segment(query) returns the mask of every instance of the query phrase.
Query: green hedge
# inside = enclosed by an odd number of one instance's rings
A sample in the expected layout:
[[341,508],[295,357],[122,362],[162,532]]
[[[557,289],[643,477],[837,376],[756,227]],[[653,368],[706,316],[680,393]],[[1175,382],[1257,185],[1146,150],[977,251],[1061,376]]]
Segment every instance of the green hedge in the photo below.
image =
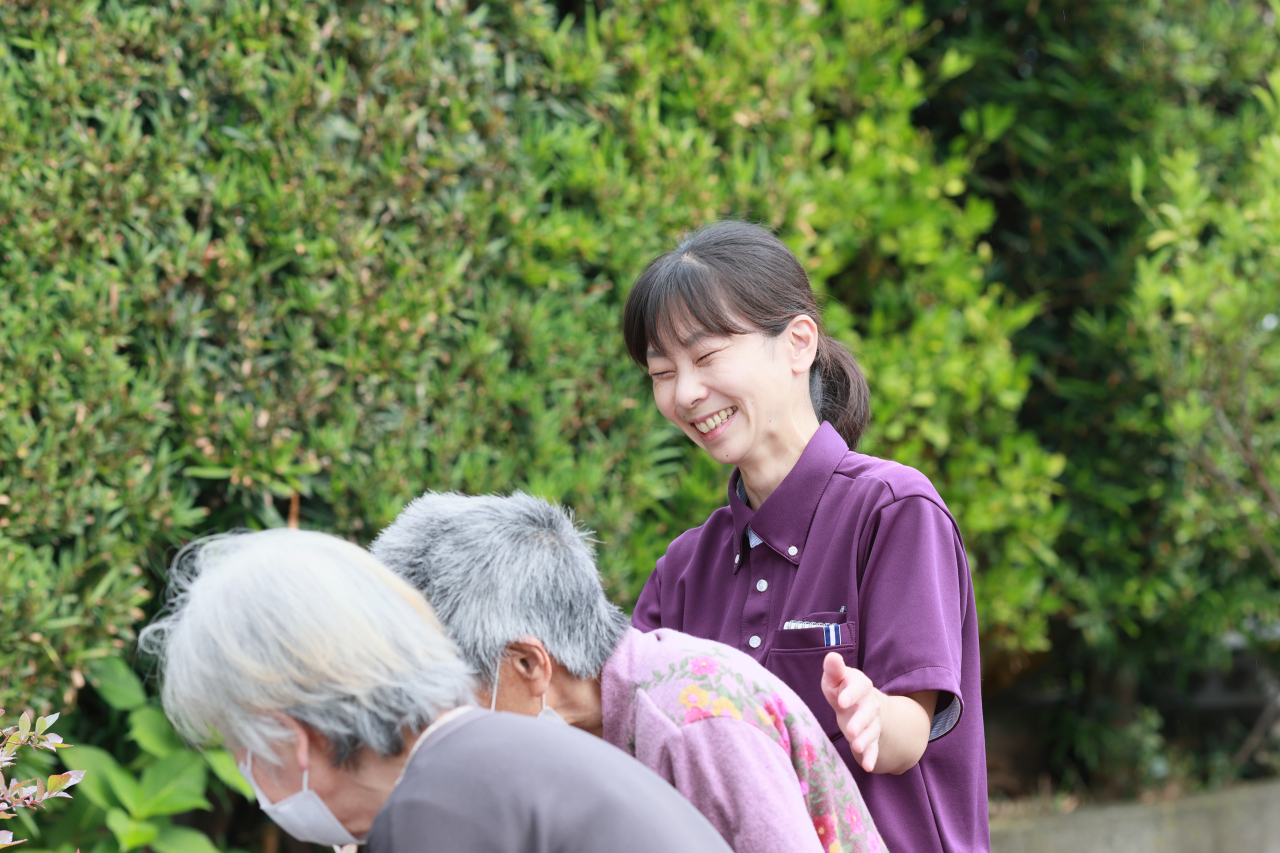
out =
[[[972,58],[973,69],[932,93],[915,117],[944,147],[967,134],[964,113],[995,103],[1015,112],[1014,127],[976,162],[971,187],[995,206],[990,274],[1045,309],[1014,336],[1015,350],[1038,363],[1019,421],[1046,447],[1066,457],[1061,506],[1068,513],[1047,583],[1061,598],[1051,622],[1052,655],[1013,658],[1008,669],[1022,668],[1010,718],[1034,721],[1028,731],[1048,760],[1023,760],[1030,773],[1022,792],[1034,791],[1036,772],[1104,794],[1129,794],[1191,774],[1207,781],[1268,770],[1263,764],[1231,762],[1257,716],[1251,707],[1213,711],[1190,701],[1203,678],[1237,661],[1236,684],[1244,690],[1258,670],[1280,665],[1273,629],[1280,586],[1261,548],[1238,517],[1236,487],[1257,493],[1256,480],[1232,466],[1233,487],[1209,481],[1193,458],[1223,437],[1189,432],[1178,408],[1206,387],[1203,360],[1238,365],[1242,328],[1229,335],[1230,300],[1203,299],[1203,271],[1218,263],[1225,284],[1252,287],[1262,317],[1274,262],[1248,247],[1228,204],[1256,198],[1270,185],[1253,162],[1275,122],[1258,97],[1280,58],[1275,6],[1261,2],[1219,3],[1203,0],[1139,3],[1002,0],[973,4],[928,0],[938,33],[913,54],[923,63],[938,62],[950,51]],[[1205,245],[1154,261],[1147,244],[1156,232],[1193,226],[1202,231],[1179,239]],[[1187,292],[1195,325],[1171,324],[1170,293]],[[1243,397],[1261,394],[1270,380],[1241,369]],[[1199,201],[1185,198],[1189,158],[1197,164]],[[1261,437],[1274,411],[1256,403],[1249,411]],[[1135,159],[1146,175],[1146,199],[1134,195]],[[1180,338],[1194,329],[1198,354],[1184,356]],[[1176,228],[1159,211],[1185,216]],[[1274,532],[1275,516],[1254,520]]]
[[941,158],[910,116],[929,86],[966,69],[959,55],[921,69],[909,57],[924,21],[920,9],[891,2],[841,2],[828,9],[757,2],[630,3],[573,21],[538,3],[300,3],[6,5],[0,12],[0,417],[0,540],[39,600],[3,598],[0,625],[46,642],[6,644],[0,658],[1,701],[59,706],[85,660],[122,646],[139,617],[138,565],[155,591],[172,546],[208,530],[285,524],[295,494],[302,524],[365,540],[421,489],[530,490],[567,502],[600,534],[603,568],[618,599],[630,601],[668,540],[723,500],[724,472],[700,457],[656,416],[641,372],[626,362],[618,330],[619,304],[636,272],[684,229],[724,216],[747,217],[780,229],[831,298],[828,321],[864,360],[874,394],[874,425],[866,449],[919,466],[935,479],[968,534],[986,636],[1005,648],[1044,648],[1046,615],[1057,607],[1042,583],[1062,517],[1051,505],[1062,463],[1015,423],[1032,367],[1009,343],[1035,310],[983,278],[992,206],[964,195],[972,163],[1008,127],[999,110],[974,110],[971,135]]

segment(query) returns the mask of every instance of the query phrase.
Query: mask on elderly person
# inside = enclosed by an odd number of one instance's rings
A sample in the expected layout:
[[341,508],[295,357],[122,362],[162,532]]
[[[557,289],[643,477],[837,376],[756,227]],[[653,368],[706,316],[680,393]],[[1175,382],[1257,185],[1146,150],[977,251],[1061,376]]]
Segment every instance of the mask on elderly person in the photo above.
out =
[[[542,704],[542,708],[536,718],[540,719],[552,720],[563,723],[566,723],[562,716],[547,705],[545,693],[541,696]],[[498,676],[496,673],[491,693],[491,702],[490,711],[496,710]]]
[[537,717],[538,719],[551,720],[562,723],[566,723],[563,717],[553,709],[547,705],[545,694],[542,697],[542,708]]
[[259,805],[272,821],[291,836],[300,841],[337,847],[349,844],[360,844],[365,843],[357,839],[342,825],[317,793],[308,788],[308,770],[303,771],[302,790],[286,797],[277,803],[272,803],[260,789],[252,773],[252,753],[248,753],[248,762],[238,764],[240,772],[253,788]]

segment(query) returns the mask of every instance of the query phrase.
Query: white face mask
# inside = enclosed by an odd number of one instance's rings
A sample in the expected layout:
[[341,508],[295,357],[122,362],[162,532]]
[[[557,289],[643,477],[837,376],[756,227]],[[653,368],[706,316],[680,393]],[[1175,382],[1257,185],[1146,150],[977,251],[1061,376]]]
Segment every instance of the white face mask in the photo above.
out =
[[562,723],[567,722],[556,711],[547,705],[545,694],[542,697],[542,708],[540,712],[537,716],[538,719],[551,720]]
[[[543,719],[548,719],[563,723],[566,722],[556,711],[547,705],[545,693],[541,698],[542,700],[542,709],[536,718]],[[491,701],[490,710],[495,712],[497,697],[498,675],[495,673],[495,678],[491,693]]]
[[338,820],[316,792],[308,788],[308,771],[303,771],[302,790],[286,797],[278,803],[272,803],[260,789],[252,773],[252,753],[248,753],[248,762],[238,764],[240,772],[253,788],[259,805],[272,821],[287,833],[299,841],[337,847],[349,844],[362,844]]

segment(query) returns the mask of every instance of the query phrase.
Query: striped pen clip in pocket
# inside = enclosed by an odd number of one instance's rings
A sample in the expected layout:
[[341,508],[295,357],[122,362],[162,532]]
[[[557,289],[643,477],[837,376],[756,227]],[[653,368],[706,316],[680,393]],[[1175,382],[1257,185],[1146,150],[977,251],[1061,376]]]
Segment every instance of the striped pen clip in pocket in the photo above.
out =
[[841,625],[837,623],[829,623],[799,620],[792,620],[784,623],[783,629],[788,630],[814,628],[822,628],[824,646],[837,646],[841,644]]

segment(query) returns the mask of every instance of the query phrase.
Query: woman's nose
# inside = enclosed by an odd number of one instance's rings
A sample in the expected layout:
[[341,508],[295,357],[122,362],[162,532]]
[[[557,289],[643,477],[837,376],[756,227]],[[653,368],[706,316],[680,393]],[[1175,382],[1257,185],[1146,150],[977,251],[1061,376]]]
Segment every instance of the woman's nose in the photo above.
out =
[[706,388],[694,371],[679,371],[676,377],[676,383],[675,396],[678,407],[686,411],[696,408],[706,396]]

